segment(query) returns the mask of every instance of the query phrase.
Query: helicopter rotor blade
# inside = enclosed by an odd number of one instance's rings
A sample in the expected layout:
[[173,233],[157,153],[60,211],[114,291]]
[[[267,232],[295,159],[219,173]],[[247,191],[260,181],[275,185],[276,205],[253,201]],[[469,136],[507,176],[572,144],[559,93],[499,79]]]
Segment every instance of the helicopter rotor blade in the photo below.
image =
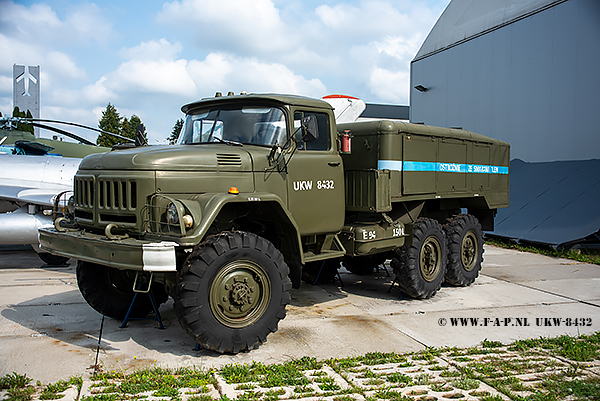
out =
[[113,136],[128,142],[134,143],[136,140],[116,134],[110,132],[79,124],[57,120],[41,119],[26,118],[22,118],[21,121],[26,122],[36,122],[55,123],[68,125],[77,127],[87,129],[108,135]]
[[42,124],[40,124],[36,122],[28,122],[28,125],[29,124],[36,127],[47,129],[54,132],[67,136],[80,142],[87,145],[97,146],[99,146],[94,143],[84,138],[61,129],[54,127]]

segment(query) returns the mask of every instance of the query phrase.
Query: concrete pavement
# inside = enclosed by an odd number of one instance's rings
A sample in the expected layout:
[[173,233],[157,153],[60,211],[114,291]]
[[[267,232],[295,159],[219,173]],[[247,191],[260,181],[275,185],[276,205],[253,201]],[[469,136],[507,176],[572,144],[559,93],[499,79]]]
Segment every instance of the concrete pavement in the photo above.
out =
[[[256,361],[275,363],[305,356],[321,359],[365,354],[373,351],[401,353],[442,346],[472,347],[485,339],[507,343],[518,339],[565,334],[591,333],[600,330],[600,266],[486,246],[485,259],[481,275],[474,285],[465,288],[445,287],[430,300],[402,299],[398,289],[387,292],[392,280],[383,270],[371,276],[361,277],[342,270],[343,287],[338,283],[315,286],[305,284],[298,290],[293,290],[287,316],[279,325],[279,331],[269,336],[267,343],[250,352],[233,355],[221,355],[205,350],[194,351],[194,343],[180,327],[169,301],[160,309],[166,329],[161,331],[153,320],[134,320],[124,329],[119,328],[121,322],[102,317],[87,305],[77,289],[73,259],[68,267],[45,267],[33,251],[0,251],[0,376],[15,371],[45,383],[89,373],[96,360],[107,369],[129,369],[157,365],[166,367],[187,366],[220,366],[227,363]],[[100,353],[96,353],[101,325]]]

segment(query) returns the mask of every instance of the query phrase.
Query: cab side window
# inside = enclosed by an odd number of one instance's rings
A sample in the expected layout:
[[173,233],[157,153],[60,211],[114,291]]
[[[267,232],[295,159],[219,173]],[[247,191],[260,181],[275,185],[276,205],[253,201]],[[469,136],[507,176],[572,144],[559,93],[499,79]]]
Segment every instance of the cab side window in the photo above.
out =
[[328,116],[326,113],[310,112],[296,111],[294,114],[294,130],[298,129],[301,125],[302,118],[313,114],[317,120],[318,131],[319,135],[317,140],[309,142],[302,141],[299,145],[298,149],[313,150],[329,150],[330,146],[329,135],[329,125]]

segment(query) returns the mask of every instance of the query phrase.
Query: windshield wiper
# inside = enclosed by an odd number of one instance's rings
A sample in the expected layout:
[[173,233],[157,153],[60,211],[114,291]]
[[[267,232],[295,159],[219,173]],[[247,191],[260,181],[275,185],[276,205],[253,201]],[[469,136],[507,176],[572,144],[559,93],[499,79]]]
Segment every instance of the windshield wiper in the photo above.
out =
[[227,140],[215,136],[211,139],[215,139],[222,143],[224,143],[231,146],[243,146],[243,144],[239,142]]

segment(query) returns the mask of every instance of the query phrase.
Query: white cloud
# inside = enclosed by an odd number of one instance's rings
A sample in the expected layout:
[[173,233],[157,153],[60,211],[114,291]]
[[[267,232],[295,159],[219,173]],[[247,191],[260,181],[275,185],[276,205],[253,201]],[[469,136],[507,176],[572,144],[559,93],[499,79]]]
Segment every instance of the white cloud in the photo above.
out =
[[376,96],[384,102],[388,103],[405,104],[408,102],[409,73],[402,71],[392,71],[381,68],[375,68],[372,72],[369,79],[369,87],[372,94]]
[[47,4],[34,4],[29,8],[23,5],[15,3],[11,1],[2,2],[2,13],[0,13],[0,22],[15,29],[19,35],[28,36],[33,28],[37,30],[44,29],[55,29],[60,28],[62,24],[54,11]]
[[324,26],[329,27],[334,31],[338,31],[348,37],[352,37],[362,41],[370,41],[375,38],[388,34],[409,29],[408,27],[414,24],[410,22],[415,16],[409,15],[410,9],[404,8],[400,2],[375,1],[363,1],[357,6],[346,3],[341,3],[332,7],[328,5],[322,5],[316,8],[315,12]]
[[102,76],[98,81],[91,85],[88,85],[82,89],[82,95],[86,101],[93,104],[98,104],[107,103],[111,101],[114,102],[118,97],[117,93],[114,92],[109,89],[106,84],[107,80],[106,76]]
[[217,91],[223,91],[223,87],[227,86],[227,79],[231,73],[234,67],[231,62],[230,58],[223,54],[211,53],[202,61],[196,60],[191,60],[188,67],[188,70],[192,78],[203,93]]
[[2,116],[7,117],[12,116],[13,105],[12,107],[13,100],[12,97],[8,98],[9,97],[0,97],[0,111],[2,114]]
[[186,31],[195,34],[195,40],[198,46],[209,49],[235,49],[238,53],[246,55],[279,51],[284,47],[291,44],[287,39],[288,29],[280,17],[280,13],[271,0],[230,0],[226,1],[218,0],[183,0],[163,4],[163,10],[157,16],[158,21]]
[[40,64],[44,66],[44,70],[52,71],[53,75],[63,78],[74,80],[79,80],[87,78],[86,72],[77,66],[70,56],[64,53],[56,51],[50,51],[47,55],[44,61]]
[[192,96],[196,93],[196,86],[189,76],[186,68],[188,64],[186,60],[181,59],[176,61],[162,60],[153,61],[139,60],[132,60],[121,64],[116,71],[107,75],[107,85],[112,91],[119,92],[131,90],[138,92],[165,93]]
[[232,82],[237,83],[237,86],[249,92],[275,92],[304,95],[318,97],[327,91],[325,86],[318,78],[308,79],[301,75],[295,73],[283,64],[273,63],[264,63],[254,59],[235,60],[235,68],[232,72],[230,78]]
[[[368,96],[367,101],[387,101],[391,98],[397,98],[396,89],[384,95],[383,85],[372,88],[374,71],[389,70],[408,76],[410,61],[427,33],[423,26],[432,26],[436,16],[421,2],[405,0],[396,1],[372,0],[315,5],[311,10],[308,5],[303,8],[294,2],[290,3],[276,2],[277,6],[270,0],[253,1],[181,0],[164,4],[163,9],[157,18],[158,23],[185,28],[194,38],[195,47],[206,54],[215,53],[248,60],[252,59],[264,65],[285,65],[289,71],[310,81],[315,79],[332,87],[344,87],[341,91],[359,96]],[[258,82],[262,82],[264,86],[283,86],[277,75],[271,75],[268,85],[259,77]],[[269,69],[271,74],[282,74],[277,69]],[[235,75],[227,75],[226,79],[230,82],[235,79]],[[372,98],[381,93],[384,97]]]
[[203,96],[212,94],[218,91],[223,92],[233,91],[237,93],[244,90],[248,92],[270,92],[293,93],[306,95],[319,96],[326,91],[325,86],[319,79],[308,79],[301,75],[296,74],[284,65],[276,63],[265,63],[255,59],[243,58],[222,54],[209,54],[204,61],[191,61],[189,70],[191,75],[201,90]]
[[191,79],[187,70],[188,61],[184,59],[174,60],[181,49],[181,45],[177,43],[172,44],[165,39],[157,40],[149,41],[128,49],[122,49],[120,53],[130,59],[120,64],[117,69],[104,75],[93,85],[88,87],[88,94],[91,98],[98,99],[126,93],[157,93],[187,96],[194,96],[197,91],[195,82]]
[[13,87],[12,77],[4,76],[0,76],[0,93],[4,92],[7,93],[12,93]]
[[90,41],[94,41],[100,43],[105,43],[110,39],[111,35],[112,23],[102,15],[102,11],[96,4],[90,3],[80,4],[70,7],[70,11],[67,15],[65,19],[64,25],[75,34],[76,38],[85,43]]
[[181,52],[182,48],[181,44],[176,42],[172,44],[164,38],[157,40],[152,40],[142,43],[138,46],[131,48],[121,50],[120,54],[124,57],[131,60],[172,60]]
[[418,50],[423,40],[413,33],[412,37],[408,38],[401,36],[394,37],[388,36],[383,39],[385,40],[373,42],[379,52],[391,56],[403,61],[410,61],[414,56]]
[[323,24],[328,27],[337,28],[345,25],[349,21],[350,17],[350,10],[345,6],[339,3],[337,6],[331,7],[327,5],[322,5],[316,8],[315,12],[320,19]]
[[0,60],[0,73],[4,73],[12,75],[13,64],[39,65],[41,59],[40,50],[37,46],[0,34],[0,53],[2,56]]
[[[117,97],[150,94],[166,94],[178,96],[185,99],[193,99],[194,97],[212,95],[215,91],[227,92],[231,90],[238,92],[242,90],[262,92],[281,92],[320,96],[326,91],[325,86],[319,79],[308,79],[279,63],[267,63],[251,58],[247,58],[211,52],[204,60],[191,60],[168,58],[177,52],[162,52],[161,49],[172,49],[166,39],[159,42],[145,43],[131,49],[126,49],[121,53],[136,57],[121,64],[116,70],[105,75],[93,85],[87,87],[87,97],[98,100],[104,98],[108,101],[112,95]],[[159,59],[152,61],[147,58],[148,54],[157,52],[163,56]]]
[[112,23],[103,16],[100,8],[92,3],[70,5],[63,21],[59,18],[55,11],[48,5],[42,3],[34,4],[29,7],[9,1],[3,1],[0,16],[0,23],[5,26],[4,33],[10,32],[11,37],[23,40],[28,40],[51,46],[58,43],[62,46],[69,44],[88,44],[92,41],[104,43],[110,38]]

